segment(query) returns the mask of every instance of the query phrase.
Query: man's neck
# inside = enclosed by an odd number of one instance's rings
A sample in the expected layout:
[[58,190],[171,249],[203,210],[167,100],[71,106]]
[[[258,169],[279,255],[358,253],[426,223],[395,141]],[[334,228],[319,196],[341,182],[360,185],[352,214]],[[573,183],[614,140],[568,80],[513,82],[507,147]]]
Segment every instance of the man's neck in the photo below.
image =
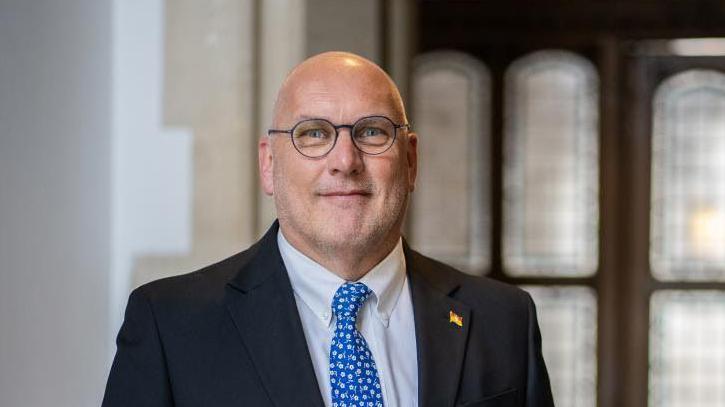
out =
[[350,246],[340,247],[328,247],[320,248],[308,243],[301,239],[293,235],[288,234],[282,229],[281,231],[285,240],[297,250],[339,277],[347,281],[356,281],[360,279],[379,263],[394,249],[400,238],[399,234],[390,236],[374,247],[370,248],[359,248]]

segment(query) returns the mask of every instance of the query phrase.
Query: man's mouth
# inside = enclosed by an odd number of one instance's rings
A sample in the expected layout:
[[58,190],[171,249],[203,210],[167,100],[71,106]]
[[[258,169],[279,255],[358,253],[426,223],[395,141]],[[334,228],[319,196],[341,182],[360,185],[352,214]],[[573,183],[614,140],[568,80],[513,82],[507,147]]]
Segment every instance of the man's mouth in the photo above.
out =
[[367,196],[371,194],[368,191],[355,189],[353,190],[343,190],[327,191],[320,193],[321,196],[328,197],[335,197],[358,196]]
[[338,207],[345,208],[349,208],[356,207],[365,203],[372,195],[371,189],[359,188],[337,188],[333,187],[333,188],[318,190],[318,195],[326,202]]

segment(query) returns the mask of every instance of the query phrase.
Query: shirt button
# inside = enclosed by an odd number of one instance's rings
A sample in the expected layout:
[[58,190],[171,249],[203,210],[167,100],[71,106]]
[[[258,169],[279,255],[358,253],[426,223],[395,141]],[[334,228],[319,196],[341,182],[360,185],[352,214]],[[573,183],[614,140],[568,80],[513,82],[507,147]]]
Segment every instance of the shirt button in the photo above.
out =
[[329,318],[330,314],[329,312],[323,312],[322,314],[322,318],[327,319]]

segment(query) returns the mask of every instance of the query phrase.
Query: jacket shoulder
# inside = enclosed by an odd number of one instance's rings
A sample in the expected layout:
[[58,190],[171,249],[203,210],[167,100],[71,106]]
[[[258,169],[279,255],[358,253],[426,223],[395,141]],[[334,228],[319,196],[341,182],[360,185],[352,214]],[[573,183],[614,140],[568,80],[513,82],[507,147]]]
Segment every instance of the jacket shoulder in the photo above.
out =
[[256,245],[220,261],[197,270],[187,273],[163,278],[146,283],[133,290],[130,297],[139,296],[144,297],[153,304],[173,302],[178,303],[196,303],[220,300],[224,295],[226,285],[249,261],[258,249]]
[[426,276],[429,280],[433,280],[439,287],[452,287],[450,295],[476,308],[481,307],[509,308],[513,306],[517,308],[521,307],[528,308],[531,301],[530,296],[527,292],[516,286],[496,280],[486,276],[477,276],[465,273],[452,266],[439,261],[412,250],[410,250],[411,256],[417,266]]

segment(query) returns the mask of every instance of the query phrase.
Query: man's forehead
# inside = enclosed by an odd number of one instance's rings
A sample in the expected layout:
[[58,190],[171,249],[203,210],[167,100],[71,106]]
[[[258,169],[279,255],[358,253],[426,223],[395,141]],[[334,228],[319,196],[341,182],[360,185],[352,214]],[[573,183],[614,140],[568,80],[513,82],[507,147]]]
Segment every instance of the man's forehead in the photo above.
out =
[[309,58],[298,65],[292,70],[286,79],[292,81],[297,78],[318,76],[325,77],[332,77],[349,75],[353,75],[358,77],[371,79],[377,77],[387,78],[387,74],[376,64],[360,56],[348,53],[332,52],[327,52]]
[[395,95],[384,89],[362,89],[350,86],[334,87],[335,88],[310,86],[297,90],[280,113],[280,119],[295,121],[303,120],[307,118],[322,118],[334,122],[352,122],[362,117],[375,115],[386,116],[397,122],[405,119]]
[[396,88],[384,74],[366,69],[344,69],[340,70],[327,69],[317,72],[305,72],[290,78],[284,90],[292,96],[301,97],[328,96],[363,97],[378,99],[385,99],[398,92]]
[[275,108],[275,122],[286,121],[312,116],[330,119],[348,119],[370,115],[384,115],[400,121],[405,116],[399,94],[396,87],[384,71],[370,61],[351,54],[337,53],[329,53],[313,57],[296,67],[290,74],[280,90]]

